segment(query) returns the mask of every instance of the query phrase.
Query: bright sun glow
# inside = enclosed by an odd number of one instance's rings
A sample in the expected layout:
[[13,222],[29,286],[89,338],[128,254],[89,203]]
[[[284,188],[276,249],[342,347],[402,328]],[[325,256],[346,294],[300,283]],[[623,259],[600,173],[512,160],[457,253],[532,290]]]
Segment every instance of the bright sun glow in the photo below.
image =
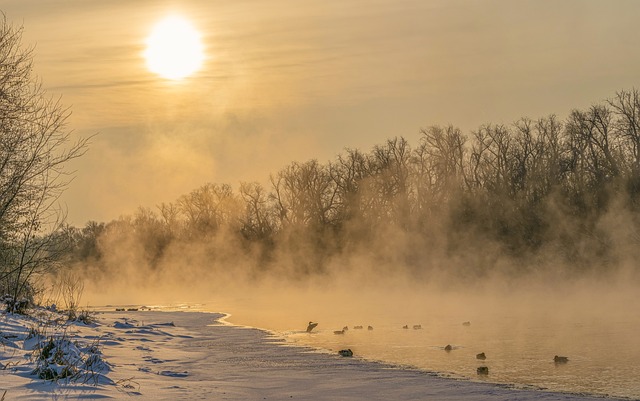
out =
[[204,52],[198,31],[186,20],[179,17],[171,16],[157,23],[146,42],[147,46],[144,54],[149,70],[167,79],[178,80],[186,77],[197,71],[202,65],[204,58]]

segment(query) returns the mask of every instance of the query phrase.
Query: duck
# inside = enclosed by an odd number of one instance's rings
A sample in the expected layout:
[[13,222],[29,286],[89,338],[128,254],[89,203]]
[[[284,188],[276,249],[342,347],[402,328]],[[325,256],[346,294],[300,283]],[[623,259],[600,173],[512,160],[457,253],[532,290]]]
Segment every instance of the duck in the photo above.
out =
[[556,364],[561,363],[567,363],[569,359],[567,358],[569,357],[555,355],[554,357],[554,361]]
[[363,329],[363,326],[361,325],[356,325],[358,326],[354,326],[353,329]]
[[409,328],[408,325],[405,325],[401,327],[404,329],[408,329]]
[[344,326],[342,330],[345,331],[349,330],[348,329],[348,326]]
[[488,367],[484,366],[481,366],[477,368],[477,374],[480,375],[487,375],[489,374],[489,370]]
[[369,331],[372,331],[373,329],[373,327],[369,325],[368,328]]
[[486,356],[484,352],[483,352],[481,353],[480,353],[476,355],[476,359],[481,360],[485,360],[486,358]]
[[310,321],[307,327],[306,332],[311,332],[318,324],[319,323],[315,323],[311,321]]
[[343,334],[346,332],[343,330],[337,330],[333,332],[334,334],[339,335]]
[[444,350],[448,352],[452,350],[454,348],[449,344],[445,346],[444,349]]
[[414,325],[413,328],[415,330],[422,329],[421,325],[419,323],[418,325]]
[[352,357],[353,355],[353,353],[351,349],[344,349],[339,351],[338,350],[339,355],[343,356],[344,357]]

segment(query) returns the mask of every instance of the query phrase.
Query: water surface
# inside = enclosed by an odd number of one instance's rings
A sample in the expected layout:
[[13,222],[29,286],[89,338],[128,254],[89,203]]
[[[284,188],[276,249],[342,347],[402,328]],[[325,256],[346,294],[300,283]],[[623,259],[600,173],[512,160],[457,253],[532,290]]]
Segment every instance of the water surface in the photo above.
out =
[[[331,295],[332,303],[320,295],[263,298],[259,301],[247,294],[236,298],[226,306],[232,315],[229,319],[232,323],[253,326],[273,331],[292,343],[336,352],[349,347],[356,357],[415,367],[451,377],[513,385],[517,387],[640,399],[640,342],[638,334],[640,315],[626,306],[613,309],[617,302],[629,301],[620,299],[599,302],[580,299],[563,302],[547,297],[531,303],[531,298],[496,299],[491,301],[480,299],[457,302],[458,296],[438,297],[438,301],[409,297],[395,303],[387,294],[372,295],[360,300]],[[310,319],[320,324],[310,333],[304,331]],[[479,376],[476,369],[481,366],[489,367],[489,376]],[[568,363],[554,363],[554,355],[568,356]],[[488,357],[483,362],[475,357],[482,351]],[[333,334],[346,326],[345,334]],[[445,351],[446,345],[451,345],[452,351]]]

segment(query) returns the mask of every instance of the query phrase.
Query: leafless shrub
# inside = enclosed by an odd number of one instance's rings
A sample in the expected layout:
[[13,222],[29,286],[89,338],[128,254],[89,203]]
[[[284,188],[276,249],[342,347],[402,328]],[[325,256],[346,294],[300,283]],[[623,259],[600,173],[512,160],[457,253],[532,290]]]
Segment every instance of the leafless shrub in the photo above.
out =
[[109,370],[109,366],[102,358],[98,339],[89,345],[84,345],[70,339],[65,331],[47,336],[45,341],[38,341],[38,346],[33,350],[32,358],[36,363],[36,367],[32,373],[44,380],[56,381],[64,379],[69,382],[77,382],[99,384],[101,374]]

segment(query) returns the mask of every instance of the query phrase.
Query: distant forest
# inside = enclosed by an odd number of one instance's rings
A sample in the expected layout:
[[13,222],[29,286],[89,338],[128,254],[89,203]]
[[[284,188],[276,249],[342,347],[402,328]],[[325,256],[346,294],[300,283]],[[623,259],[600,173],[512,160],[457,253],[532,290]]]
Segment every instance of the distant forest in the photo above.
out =
[[326,164],[316,160],[293,162],[269,176],[269,184],[241,183],[237,189],[227,184],[206,184],[168,204],[160,204],[157,209],[141,208],[134,213],[110,222],[90,222],[83,228],[66,227],[61,233],[69,244],[66,262],[96,272],[117,272],[122,261],[113,256],[114,250],[127,250],[127,258],[150,272],[169,269],[178,260],[187,265],[197,246],[198,263],[212,270],[241,270],[250,277],[278,273],[296,278],[346,271],[356,258],[368,266],[373,274],[381,264],[425,279],[439,271],[472,280],[497,273],[515,276],[555,270],[564,276],[605,273],[622,269],[636,269],[640,242],[640,94],[636,89],[620,91],[612,98],[585,110],[573,110],[564,121],[553,115],[537,119],[523,118],[509,125],[485,124],[467,134],[454,126],[432,126],[420,130],[419,143],[411,144],[403,137],[392,138],[366,152],[349,148]]

